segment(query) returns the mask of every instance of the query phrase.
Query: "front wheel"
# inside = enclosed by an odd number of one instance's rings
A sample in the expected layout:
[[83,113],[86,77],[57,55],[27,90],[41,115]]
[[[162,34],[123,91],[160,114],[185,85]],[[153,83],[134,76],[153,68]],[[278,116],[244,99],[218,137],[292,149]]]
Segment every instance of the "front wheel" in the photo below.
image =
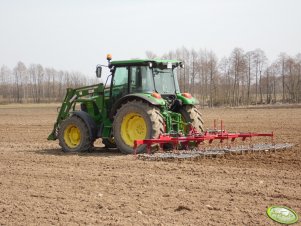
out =
[[[133,149],[135,140],[139,140],[148,139],[158,138],[160,134],[164,133],[164,120],[158,108],[141,101],[134,100],[123,105],[117,112],[114,118],[113,127],[113,133],[116,145],[120,151],[126,154],[131,154],[135,151]],[[137,153],[143,153],[146,149],[146,145],[140,145],[137,150]]]
[[87,151],[91,149],[92,147],[92,143],[93,143],[90,136],[88,128],[83,120],[77,116],[71,116],[71,117],[64,120],[61,125],[58,134],[59,144],[63,149],[63,151],[68,152],[72,152]]

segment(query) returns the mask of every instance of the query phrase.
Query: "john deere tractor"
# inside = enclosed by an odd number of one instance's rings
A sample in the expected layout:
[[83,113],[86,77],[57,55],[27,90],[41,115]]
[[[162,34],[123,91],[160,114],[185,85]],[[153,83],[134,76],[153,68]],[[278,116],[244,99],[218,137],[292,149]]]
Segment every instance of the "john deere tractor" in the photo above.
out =
[[[48,140],[54,140],[58,139],[60,145],[64,151],[69,152],[87,151],[91,149],[95,140],[101,138],[104,145],[108,148],[117,148],[122,152],[128,154],[133,152],[134,141],[139,140],[157,138],[164,133],[187,134],[191,124],[199,132],[203,132],[203,122],[201,114],[195,106],[199,102],[188,93],[181,93],[178,83],[177,76],[177,71],[184,66],[181,61],[173,60],[147,59],[140,59],[120,61],[111,61],[111,56],[107,55],[108,67],[111,73],[108,77],[107,82],[110,81],[110,87],[105,84],[101,83],[94,85],[74,89],[68,88],[52,132],[48,137]],[[96,68],[96,76],[100,79],[102,72],[102,68],[106,65],[98,65]],[[142,145],[137,150],[138,153],[144,152],[146,147]]]

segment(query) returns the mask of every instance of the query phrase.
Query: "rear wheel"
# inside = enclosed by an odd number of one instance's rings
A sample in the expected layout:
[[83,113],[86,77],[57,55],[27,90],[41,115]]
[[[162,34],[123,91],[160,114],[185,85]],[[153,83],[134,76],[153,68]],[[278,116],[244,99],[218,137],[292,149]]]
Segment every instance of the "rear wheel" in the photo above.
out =
[[[135,140],[140,140],[147,139],[158,138],[161,133],[164,133],[164,122],[163,117],[160,112],[158,108],[150,105],[141,101],[134,100],[125,104],[118,110],[113,123],[113,133],[116,145],[121,152],[128,154],[132,154],[134,151],[133,149]],[[137,149],[137,154],[146,151],[146,145],[142,145]]]
[[[191,105],[183,105],[179,110],[180,115],[181,113],[182,119],[185,123],[190,122],[195,129],[199,132],[203,132],[204,130],[203,124],[204,124],[202,117],[202,115],[195,106]],[[186,126],[184,126],[184,132],[187,133],[188,133],[190,128]]]
[[62,122],[60,129],[58,134],[59,144],[63,149],[63,151],[68,152],[73,152],[86,151],[91,149],[92,147],[92,143],[89,132],[88,128],[84,122],[83,120],[76,116],[71,116],[73,117],[68,118]]

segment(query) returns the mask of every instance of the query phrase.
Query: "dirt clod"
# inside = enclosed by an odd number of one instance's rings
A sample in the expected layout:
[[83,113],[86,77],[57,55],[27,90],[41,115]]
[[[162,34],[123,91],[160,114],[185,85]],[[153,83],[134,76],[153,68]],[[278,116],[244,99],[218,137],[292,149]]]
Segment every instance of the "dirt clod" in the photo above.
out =
[[191,209],[189,207],[181,205],[180,205],[174,210],[177,211],[181,211],[186,210],[191,211]]

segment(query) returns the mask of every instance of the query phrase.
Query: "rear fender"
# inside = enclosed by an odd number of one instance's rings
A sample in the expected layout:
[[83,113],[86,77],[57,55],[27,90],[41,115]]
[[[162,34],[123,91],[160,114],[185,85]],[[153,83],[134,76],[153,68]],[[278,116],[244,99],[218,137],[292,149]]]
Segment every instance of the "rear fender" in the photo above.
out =
[[120,108],[122,104],[132,100],[141,100],[150,104],[151,105],[160,106],[164,106],[165,104],[165,102],[163,98],[161,98],[159,99],[154,97],[150,94],[143,94],[138,93],[136,94],[131,94],[124,96],[117,101],[113,106],[110,112],[110,119],[113,120],[113,118],[116,113],[118,108]]
[[188,98],[184,96],[181,94],[177,94],[177,99],[181,100],[184,106],[185,105],[198,105],[199,103],[199,101],[195,98],[191,96],[192,97]]

